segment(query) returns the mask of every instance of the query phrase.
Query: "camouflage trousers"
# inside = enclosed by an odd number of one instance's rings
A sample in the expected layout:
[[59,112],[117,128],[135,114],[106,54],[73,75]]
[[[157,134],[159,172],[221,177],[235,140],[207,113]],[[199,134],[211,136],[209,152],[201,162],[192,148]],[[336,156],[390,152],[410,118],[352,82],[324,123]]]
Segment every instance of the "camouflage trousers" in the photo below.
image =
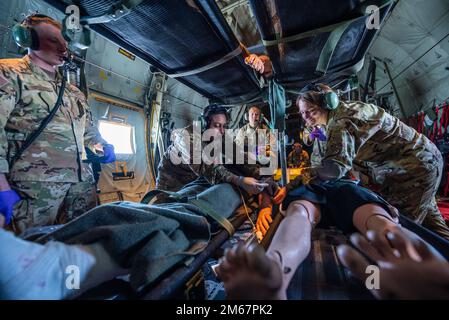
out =
[[24,181],[10,183],[11,187],[21,196],[22,200],[15,205],[12,223],[12,230],[18,235],[28,228],[58,224],[64,224],[86,212],[97,205],[97,199],[95,189],[92,183],[88,182],[70,183],[46,182]]
[[430,163],[423,164],[404,174],[387,176],[384,183],[380,188],[376,190],[381,196],[400,211],[404,215],[434,232],[449,241],[449,229],[444,220],[438,208],[436,200],[436,195],[442,177],[443,167],[443,160],[440,153],[436,151],[437,161]]

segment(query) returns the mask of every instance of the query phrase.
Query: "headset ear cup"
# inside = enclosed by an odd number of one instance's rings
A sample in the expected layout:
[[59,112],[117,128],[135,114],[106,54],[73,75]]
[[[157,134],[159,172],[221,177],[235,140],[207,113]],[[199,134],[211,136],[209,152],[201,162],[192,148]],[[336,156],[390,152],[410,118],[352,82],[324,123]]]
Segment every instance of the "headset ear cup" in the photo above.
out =
[[204,130],[205,126],[204,121],[205,123],[204,116],[202,115],[199,117],[201,132],[205,131]]
[[29,31],[31,36],[32,42],[30,48],[30,49],[34,50],[38,50],[40,45],[39,41],[39,37],[37,33],[34,29],[30,28],[29,27]]
[[30,31],[31,29],[27,27],[20,24],[16,24],[12,29],[12,35],[15,43],[20,47],[24,48],[28,48],[32,46],[33,42],[32,36]]
[[327,109],[332,110],[336,109],[338,107],[339,103],[339,99],[338,95],[334,92],[326,92],[323,97],[323,101]]
[[207,130],[209,126],[209,122],[208,117],[207,115],[202,115],[200,119],[201,119],[201,131],[203,132]]

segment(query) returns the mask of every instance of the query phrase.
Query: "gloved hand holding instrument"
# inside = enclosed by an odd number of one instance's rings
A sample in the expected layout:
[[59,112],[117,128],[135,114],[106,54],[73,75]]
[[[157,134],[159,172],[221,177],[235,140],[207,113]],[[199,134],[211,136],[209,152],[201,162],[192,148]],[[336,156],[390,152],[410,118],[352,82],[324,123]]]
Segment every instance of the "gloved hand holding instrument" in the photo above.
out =
[[237,185],[244,189],[247,193],[251,195],[254,194],[258,194],[264,190],[269,184],[260,181],[254,178],[250,177],[244,177],[242,176],[238,178],[238,180]]
[[115,162],[116,160],[116,155],[114,150],[114,146],[111,144],[107,144],[103,146],[103,155],[100,161],[102,163],[108,163]]
[[315,127],[313,131],[310,134],[310,139],[314,140],[317,139],[320,141],[326,141],[327,139],[327,138],[324,132],[321,128],[317,127]]

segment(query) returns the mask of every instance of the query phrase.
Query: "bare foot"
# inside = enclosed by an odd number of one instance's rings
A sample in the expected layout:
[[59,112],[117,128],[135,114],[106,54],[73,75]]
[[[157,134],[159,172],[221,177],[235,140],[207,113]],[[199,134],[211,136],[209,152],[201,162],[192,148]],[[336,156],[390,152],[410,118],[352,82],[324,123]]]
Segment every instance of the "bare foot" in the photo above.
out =
[[286,299],[286,292],[281,292],[282,282],[281,262],[278,257],[269,257],[259,245],[255,244],[247,248],[243,245],[238,245],[226,251],[222,261],[216,271],[219,277],[223,282],[229,299],[248,300],[271,300]]
[[[366,238],[358,234],[351,236],[351,241],[358,249],[375,262],[379,270],[379,280],[378,287],[370,290],[378,299],[449,299],[449,264],[430,246],[417,236],[401,229],[387,233],[389,244],[385,244],[381,239],[382,235],[369,231]],[[365,281],[370,274],[367,268],[370,264],[361,254],[349,246],[344,245],[338,247],[338,255],[343,264],[360,280]],[[418,261],[409,251],[410,245],[419,257]]]

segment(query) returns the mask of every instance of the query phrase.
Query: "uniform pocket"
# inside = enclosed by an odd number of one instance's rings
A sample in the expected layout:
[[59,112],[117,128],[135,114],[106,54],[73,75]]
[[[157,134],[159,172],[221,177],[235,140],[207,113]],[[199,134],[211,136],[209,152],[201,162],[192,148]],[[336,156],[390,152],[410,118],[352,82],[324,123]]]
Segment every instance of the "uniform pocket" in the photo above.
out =
[[7,157],[9,163],[12,158],[13,158],[26,140],[27,136],[25,133],[12,132],[8,132],[6,133],[8,144],[8,153]]

